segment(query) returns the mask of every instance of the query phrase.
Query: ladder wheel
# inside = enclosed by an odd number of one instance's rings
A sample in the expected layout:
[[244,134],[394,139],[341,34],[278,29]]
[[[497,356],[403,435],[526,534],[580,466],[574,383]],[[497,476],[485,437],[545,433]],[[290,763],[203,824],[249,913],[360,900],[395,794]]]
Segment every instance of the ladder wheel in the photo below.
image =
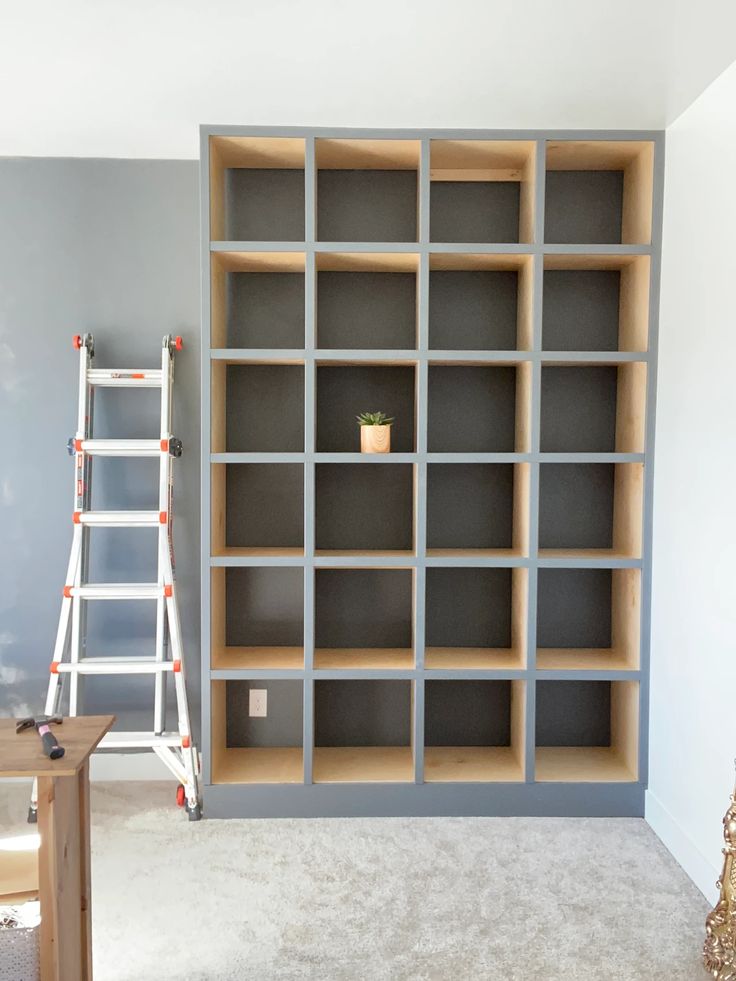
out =
[[176,793],[176,801],[178,807],[184,807],[186,799],[184,786],[180,784],[177,788]]
[[31,806],[30,806],[28,810],[27,819],[27,824],[37,824],[38,818],[37,809]]
[[192,807],[187,807],[188,818],[190,822],[195,821],[201,820],[201,807],[199,802]]
[[73,338],[73,347],[77,350],[81,349],[82,345],[82,339],[81,335],[76,334]]
[[174,340],[174,344],[175,350],[179,351],[183,349],[183,338],[179,335],[177,335]]

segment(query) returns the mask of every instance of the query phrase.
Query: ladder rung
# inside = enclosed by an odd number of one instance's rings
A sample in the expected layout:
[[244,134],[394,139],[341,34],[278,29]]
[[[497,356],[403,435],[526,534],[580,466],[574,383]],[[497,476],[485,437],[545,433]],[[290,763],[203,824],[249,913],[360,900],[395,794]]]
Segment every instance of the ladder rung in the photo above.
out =
[[164,597],[164,587],[156,583],[117,583],[113,584],[88,584],[76,587],[71,587],[68,591],[69,595],[89,600],[117,600],[158,599]]
[[99,675],[115,675],[154,674],[164,672],[172,672],[174,668],[174,662],[170,660],[157,661],[153,658],[111,658],[86,658],[76,662],[59,662],[56,669],[59,674]]
[[161,453],[161,441],[154,439],[108,440],[86,439],[81,441],[81,448],[87,455],[110,457],[159,457]]
[[162,381],[162,369],[88,369],[87,376],[89,384],[99,387],[161,387]]
[[179,733],[171,732],[165,732],[160,735],[156,735],[151,732],[108,732],[103,738],[97,749],[151,748],[160,746],[181,747],[182,739]]
[[104,527],[138,527],[157,526],[161,524],[159,511],[83,511],[78,513],[78,522],[85,525]]

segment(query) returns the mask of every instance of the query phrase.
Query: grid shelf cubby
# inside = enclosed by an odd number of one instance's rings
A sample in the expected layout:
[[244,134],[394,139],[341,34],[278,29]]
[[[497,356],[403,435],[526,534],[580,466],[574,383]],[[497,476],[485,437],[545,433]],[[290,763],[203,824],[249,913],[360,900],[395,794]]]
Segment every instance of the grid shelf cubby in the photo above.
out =
[[430,146],[430,241],[435,242],[458,243],[508,243],[531,242],[533,237],[533,220],[535,144],[531,141],[443,140],[432,140]]
[[210,232],[212,240],[302,242],[305,236],[305,138],[242,137],[218,136],[210,142]]
[[321,569],[315,571],[315,640],[314,667],[321,669],[338,669],[342,668],[384,670],[411,669],[414,665],[413,639],[414,573],[409,569]]
[[409,464],[372,464],[318,463],[316,469],[315,547],[317,555],[329,553],[412,554],[414,547],[414,468]]
[[495,680],[468,681],[464,680],[428,680],[425,684],[424,778],[426,782],[511,782],[524,780],[525,685],[523,681]]
[[211,330],[213,347],[224,349],[299,349],[304,347],[305,335],[305,254],[301,252],[218,252],[213,254],[211,262]]
[[[253,680],[214,680],[211,685],[212,749],[212,778],[214,783],[303,783],[303,682],[297,679]],[[267,717],[252,718],[249,714],[249,693],[252,688],[266,690],[268,710]]]
[[641,571],[636,568],[545,568],[538,570],[537,601],[537,644],[536,663],[539,670],[637,670],[639,663],[641,596]]
[[528,464],[478,463],[429,463],[427,470],[427,555],[432,557],[451,556],[521,557],[529,554],[529,503],[530,469]]
[[651,241],[654,147],[651,141],[549,141],[546,148],[545,243],[609,244],[647,244]]
[[[376,814],[643,814],[648,741],[639,721],[647,715],[653,417],[663,169],[660,134],[317,130],[216,127],[203,130],[203,607],[203,764],[206,812],[220,817]],[[390,454],[362,454],[357,413],[380,410],[393,417]],[[250,718],[247,693],[254,686],[268,689],[268,717]]]
[[644,256],[553,254],[544,257],[542,348],[548,351],[594,351],[645,352],[648,346],[648,326],[650,257]]
[[360,428],[355,417],[361,412],[381,410],[394,419],[391,432],[391,448],[394,453],[411,453],[416,449],[415,426],[415,369],[412,365],[361,364],[318,364],[317,372],[316,448],[318,452],[340,452],[351,453],[360,451]]
[[644,449],[645,429],[644,416],[646,397],[646,363],[630,362],[623,364],[575,364],[543,363],[541,373],[541,423],[540,446],[542,452],[642,453]]
[[317,139],[315,150],[317,177],[316,199],[317,203],[316,223],[318,240],[324,242],[416,242],[418,237],[417,216],[418,174],[421,143],[417,140],[381,140]]
[[446,453],[529,452],[531,366],[527,364],[513,365],[441,364],[429,364],[428,451]]
[[284,669],[301,669],[304,665],[303,574],[299,567],[216,567],[211,569],[210,589],[212,597],[210,650],[212,670]]
[[626,782],[636,781],[638,772],[638,730],[639,684],[632,681],[564,681],[538,681],[536,685],[536,777],[537,781]]
[[316,333],[318,348],[348,350],[352,349],[409,350],[417,347],[417,275],[420,257],[415,253],[318,253],[316,257],[317,281]]
[[571,463],[542,463],[540,467],[538,533],[539,555],[545,558],[591,557],[640,558],[642,545],[642,520],[644,465],[639,463]]
[[211,444],[213,452],[266,452],[270,453],[299,452],[304,451],[304,369],[302,365],[253,363],[232,363],[218,360],[212,362],[212,390]]
[[272,556],[303,556],[304,550],[304,464],[283,463],[223,464],[212,464],[211,498],[212,502],[211,552],[214,556],[229,557],[249,555]]
[[430,255],[429,290],[429,347],[438,350],[532,350],[532,317],[533,266],[531,256],[488,254],[434,253]]
[[491,669],[495,670],[522,669],[526,662],[526,632],[528,593],[528,572],[523,568],[469,567],[433,567],[426,569],[425,655],[424,660],[426,670]]
[[316,681],[314,685],[314,747],[313,778],[316,783],[349,782],[412,782],[414,778],[414,765],[411,741],[412,729],[412,682],[408,680],[360,680],[333,679]]

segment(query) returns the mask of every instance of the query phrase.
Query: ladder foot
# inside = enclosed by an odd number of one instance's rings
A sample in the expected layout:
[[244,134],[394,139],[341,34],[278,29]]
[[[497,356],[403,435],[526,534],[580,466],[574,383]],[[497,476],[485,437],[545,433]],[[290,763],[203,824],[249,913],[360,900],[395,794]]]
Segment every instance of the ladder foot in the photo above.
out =
[[32,806],[29,806],[27,816],[27,824],[37,824],[38,817],[36,808]]
[[201,806],[198,802],[192,806],[187,805],[187,812],[189,821],[197,821],[201,820],[202,813],[201,812]]

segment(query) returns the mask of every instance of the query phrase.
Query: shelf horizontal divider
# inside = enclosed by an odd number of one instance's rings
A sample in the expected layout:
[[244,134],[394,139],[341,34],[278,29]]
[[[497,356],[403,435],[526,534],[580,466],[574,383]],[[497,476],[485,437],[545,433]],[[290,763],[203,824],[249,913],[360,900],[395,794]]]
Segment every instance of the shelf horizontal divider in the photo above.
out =
[[364,463],[368,464],[373,463],[384,464],[397,463],[407,463],[412,464],[417,462],[419,456],[415,453],[384,453],[340,452],[316,452],[313,458],[316,463]]
[[209,563],[211,568],[280,566],[285,567],[303,567],[308,560],[303,556],[253,554],[255,555],[211,555]]
[[270,349],[262,348],[212,348],[210,352],[211,359],[215,361],[223,361],[235,363],[256,364],[268,364],[272,363],[285,364],[303,364],[306,357],[306,350],[281,348]]
[[256,252],[284,252],[289,253],[305,251],[307,246],[306,241],[243,241],[211,240],[210,245],[210,253],[229,252],[241,253]]
[[538,672],[551,670],[558,671],[573,670],[587,672],[637,672],[638,668],[624,652],[608,648],[537,648],[536,657],[536,668]]
[[524,782],[523,767],[514,748],[495,746],[490,747],[476,746],[458,747],[436,746],[424,746],[424,779],[426,783],[443,782],[475,782],[479,783]]
[[645,244],[607,244],[589,243],[577,244],[555,243],[543,243],[542,251],[545,255],[560,254],[583,255],[601,255],[622,256],[651,255],[653,251],[653,246]]
[[606,747],[537,747],[535,769],[536,782],[592,782],[596,783],[609,782],[637,782],[624,761],[614,748]]
[[231,747],[218,751],[216,762],[213,762],[213,783],[222,784],[257,784],[261,783],[298,784],[303,783],[303,750],[299,747]]
[[366,669],[377,670],[407,670],[411,671],[414,667],[414,651],[410,648],[316,648],[314,654],[314,668],[320,670]]
[[523,671],[525,667],[522,651],[510,648],[452,647],[434,647],[426,646],[424,659],[425,671],[433,673],[436,669],[451,672],[462,670]]
[[211,651],[211,670],[248,670],[252,669],[263,670],[281,669],[302,672],[304,668],[304,647],[268,646],[233,647],[216,648]]
[[413,756],[411,747],[313,747],[313,779],[315,783],[348,782],[391,782],[414,783],[414,769]]

